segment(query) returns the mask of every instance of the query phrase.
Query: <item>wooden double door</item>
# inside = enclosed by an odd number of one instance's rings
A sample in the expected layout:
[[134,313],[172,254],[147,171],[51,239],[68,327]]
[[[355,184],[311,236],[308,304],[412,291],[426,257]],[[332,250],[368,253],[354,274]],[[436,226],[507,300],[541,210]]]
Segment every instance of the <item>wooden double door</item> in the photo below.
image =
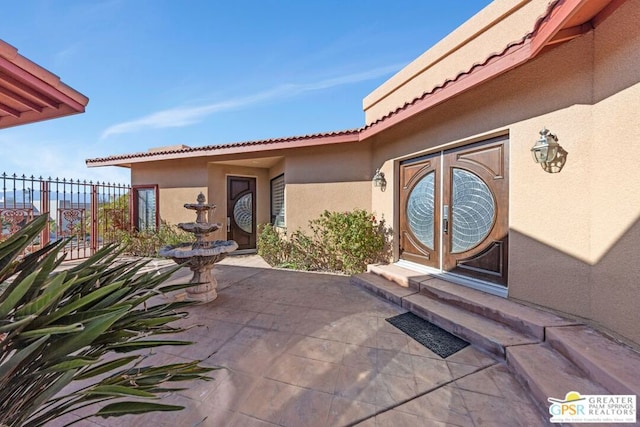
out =
[[508,244],[508,138],[498,138],[405,161],[400,166],[400,258],[445,271],[485,281],[507,287]]

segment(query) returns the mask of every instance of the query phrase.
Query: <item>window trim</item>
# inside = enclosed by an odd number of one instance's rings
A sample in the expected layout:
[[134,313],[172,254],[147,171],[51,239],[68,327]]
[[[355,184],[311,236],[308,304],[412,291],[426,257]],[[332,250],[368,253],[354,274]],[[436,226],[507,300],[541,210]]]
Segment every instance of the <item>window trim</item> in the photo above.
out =
[[282,174],[276,176],[270,180],[270,222],[272,226],[279,227],[285,227],[286,223],[286,218],[284,212],[282,215],[283,219],[282,221],[282,225],[277,225],[276,220],[278,215],[274,215],[274,191],[273,185],[274,187],[274,181],[279,180],[277,179],[282,179],[282,207],[284,211],[285,206],[285,193],[286,183],[284,177],[285,173],[280,173]]
[[160,223],[159,212],[159,186],[156,184],[150,184],[148,185],[136,185],[132,186],[131,199],[131,207],[130,211],[131,217],[131,224],[132,230],[140,231],[138,227],[139,223],[139,213],[137,199],[139,189],[140,190],[148,190],[150,189],[154,191],[155,199],[155,230],[153,231],[158,231]]

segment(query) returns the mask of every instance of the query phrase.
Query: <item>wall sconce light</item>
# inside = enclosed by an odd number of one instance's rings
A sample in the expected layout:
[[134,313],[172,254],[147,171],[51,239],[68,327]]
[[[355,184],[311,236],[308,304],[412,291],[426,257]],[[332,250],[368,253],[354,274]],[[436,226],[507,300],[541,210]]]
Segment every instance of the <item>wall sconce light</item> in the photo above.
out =
[[532,154],[535,162],[540,164],[543,169],[544,170],[549,173],[556,173],[561,171],[566,161],[567,153],[558,143],[558,139],[556,135],[550,133],[548,129],[544,128],[540,131],[540,137],[531,149]]
[[386,181],[384,173],[380,171],[379,167],[376,171],[374,176],[372,180],[374,187],[380,188],[383,193],[386,189],[387,182]]

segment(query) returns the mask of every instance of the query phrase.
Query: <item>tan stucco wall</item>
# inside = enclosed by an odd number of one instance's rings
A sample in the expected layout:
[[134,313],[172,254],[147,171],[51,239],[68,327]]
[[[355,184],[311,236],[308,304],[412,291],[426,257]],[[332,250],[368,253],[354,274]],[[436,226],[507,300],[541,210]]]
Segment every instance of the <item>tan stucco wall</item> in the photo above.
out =
[[453,79],[461,72],[466,72],[475,64],[484,62],[489,56],[500,52],[509,44],[520,39],[533,29],[532,16],[537,17],[545,14],[549,0],[495,0],[486,7],[375,90],[364,99],[363,104],[366,123],[369,124],[438,86],[448,79]]
[[591,177],[590,184],[592,189],[591,248],[591,259],[594,266],[591,270],[591,293],[593,317],[615,330],[631,331],[625,334],[640,344],[640,172],[640,121],[638,117],[640,102],[640,32],[637,27],[640,20],[640,1],[628,1],[603,25],[597,29],[595,39],[594,108],[593,143],[591,147]]
[[[640,177],[637,161],[640,157],[640,128],[637,117],[640,94],[640,33],[637,27],[640,11],[640,2],[627,2],[592,33],[568,45],[557,55],[569,55],[572,51],[586,58],[580,67],[567,63],[565,72],[577,70],[586,75],[582,91],[590,97],[589,102],[571,107],[577,114],[566,117],[567,109],[550,112],[549,127],[554,126],[562,144],[569,153],[566,169],[559,174],[545,174],[537,179],[547,188],[553,188],[553,193],[540,201],[539,214],[557,218],[564,231],[555,237],[545,238],[545,232],[535,231],[535,217],[527,219],[524,215],[514,215],[512,253],[519,254],[510,263],[516,275],[509,295],[588,318],[640,344],[640,257],[636,251],[640,246],[640,192],[637,187]],[[538,256],[555,268],[545,273],[544,262],[524,262]],[[571,265],[576,277],[568,281],[563,268]],[[530,275],[537,275],[543,285],[537,285]],[[511,206],[522,207],[526,203],[515,200]],[[514,198],[519,189],[512,187],[511,193]],[[514,164],[511,171],[523,170]],[[524,174],[518,182],[529,178]],[[528,204],[535,203],[532,197]]]
[[364,209],[369,210],[371,206],[372,176],[369,145],[364,143],[354,143],[331,146],[323,146],[297,150],[287,155],[285,162],[285,222],[288,231],[307,230],[308,220],[316,218],[325,210],[336,211],[347,211],[355,209]]
[[224,240],[227,219],[226,180],[228,175],[256,177],[257,225],[270,222],[270,179],[285,173],[285,216],[286,228],[291,231],[301,229],[306,230],[310,219],[317,218],[325,209],[343,211],[359,208],[369,210],[371,206],[372,173],[369,146],[366,142],[300,148],[287,151],[287,157],[268,168],[256,168],[211,162],[203,158],[134,164],[132,171],[132,185],[158,184],[160,191],[160,214],[162,219],[172,223],[193,221],[193,213],[183,208],[183,204],[195,202],[195,198],[200,191],[205,193],[208,203],[214,203],[217,207],[211,220],[222,224],[222,228],[210,237]]
[[201,159],[187,159],[179,160],[136,164],[131,171],[131,179],[132,185],[152,185],[157,184],[159,188],[159,212],[161,220],[174,224],[194,221],[194,213],[182,207],[186,203],[195,203],[197,196],[200,192],[207,194],[207,171],[206,162]]
[[208,203],[216,204],[216,209],[209,220],[221,224],[221,229],[211,235],[211,239],[226,239],[226,180],[228,175],[256,177],[256,212],[258,224],[269,221],[269,190],[269,170],[262,168],[254,168],[212,163],[208,163],[206,159],[196,158],[137,164],[132,168],[132,185],[150,185],[157,184],[159,188],[159,211],[161,219],[175,225],[180,222],[191,222],[195,220],[195,213],[182,207],[186,203],[195,203],[197,195],[202,191],[205,195]]
[[295,204],[290,202],[285,207],[286,225],[287,231],[302,230],[308,230],[308,220],[318,218],[325,209],[331,211],[350,211],[356,209],[363,209],[369,211],[371,186],[370,181],[361,181],[357,182],[318,183],[296,184],[287,184],[286,197],[287,201],[295,200]]
[[[510,207],[509,297],[588,319],[640,344],[640,257],[637,250],[640,246],[640,169],[636,164],[640,156],[640,122],[637,118],[637,108],[640,97],[640,34],[636,26],[640,16],[640,2],[627,2],[593,32],[546,52],[531,62],[374,137],[372,166],[383,164],[389,186],[394,189],[399,159],[431,151],[436,147],[476,141],[480,136],[508,132],[510,139]],[[530,151],[544,125],[557,135],[560,143],[569,154],[566,166],[559,174],[548,174],[533,162]],[[373,191],[372,208],[398,223],[398,213],[393,194]]]

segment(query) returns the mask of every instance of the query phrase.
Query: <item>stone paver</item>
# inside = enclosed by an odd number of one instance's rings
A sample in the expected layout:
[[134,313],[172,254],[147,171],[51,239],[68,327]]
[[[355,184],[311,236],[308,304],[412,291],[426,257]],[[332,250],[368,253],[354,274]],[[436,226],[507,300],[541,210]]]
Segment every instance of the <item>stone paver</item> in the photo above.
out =
[[[543,425],[547,422],[540,416],[524,391],[504,366],[492,357],[470,346],[446,359],[441,358],[386,322],[385,318],[402,313],[403,309],[349,284],[349,277],[268,269],[259,257],[229,257],[214,269],[219,282],[219,298],[210,303],[189,308],[189,316],[180,323],[192,328],[176,337],[196,342],[192,346],[161,347],[149,352],[148,363],[175,363],[182,360],[202,360],[203,365],[225,367],[212,373],[213,381],[189,383],[189,389],[168,395],[163,401],[184,405],[186,409],[176,413],[158,413],[109,419],[93,418],[74,425],[95,427],[128,426],[327,426],[424,426]],[[171,281],[189,280],[189,272],[181,269]]]

